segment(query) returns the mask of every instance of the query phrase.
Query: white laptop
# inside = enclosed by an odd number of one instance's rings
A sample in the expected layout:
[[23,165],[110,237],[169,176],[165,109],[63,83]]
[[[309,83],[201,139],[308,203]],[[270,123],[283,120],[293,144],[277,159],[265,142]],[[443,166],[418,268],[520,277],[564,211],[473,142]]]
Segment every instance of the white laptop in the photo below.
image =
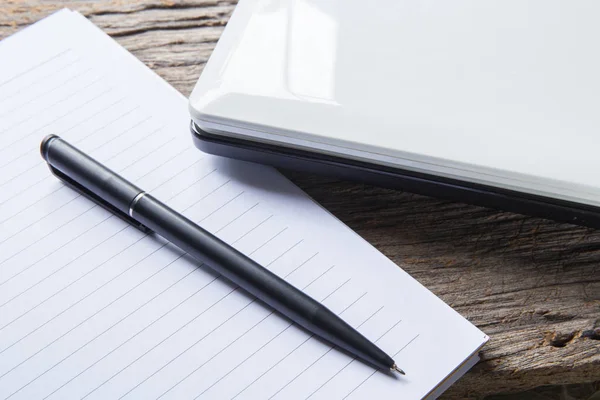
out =
[[423,0],[381,0],[374,4],[362,0],[241,0],[189,99],[195,145],[211,153],[356,180],[600,228],[600,52],[600,3],[593,0]]

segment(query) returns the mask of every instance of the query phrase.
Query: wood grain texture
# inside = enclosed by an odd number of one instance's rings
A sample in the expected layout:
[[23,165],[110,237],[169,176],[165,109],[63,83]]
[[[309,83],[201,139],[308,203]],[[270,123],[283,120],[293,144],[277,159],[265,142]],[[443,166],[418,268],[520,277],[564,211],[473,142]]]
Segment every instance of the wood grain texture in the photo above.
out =
[[[491,340],[482,353],[482,361],[443,396],[447,399],[480,398],[493,393],[525,390],[537,386],[600,381],[600,231],[384,189],[298,173],[284,172],[295,182],[329,210],[437,295],[489,335]],[[7,36],[62,7],[68,7],[80,11],[185,95],[189,94],[235,6],[235,1],[161,1],[157,0],[65,1],[1,0],[0,5],[0,39]],[[444,326],[439,326],[439,334],[444,335]]]

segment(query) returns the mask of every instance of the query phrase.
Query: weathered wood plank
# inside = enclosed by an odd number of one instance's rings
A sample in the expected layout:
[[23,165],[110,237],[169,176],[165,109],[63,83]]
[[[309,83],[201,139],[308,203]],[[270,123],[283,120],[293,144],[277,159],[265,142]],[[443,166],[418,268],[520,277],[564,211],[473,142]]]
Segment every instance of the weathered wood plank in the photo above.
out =
[[[483,361],[444,396],[448,399],[479,398],[490,393],[523,390],[537,386],[600,381],[600,232],[588,229],[394,191],[298,173],[286,172],[289,177],[329,210],[454,308],[486,332],[492,338],[482,353]],[[0,4],[0,39],[64,6],[80,11],[184,94],[188,95],[215,45],[235,5],[235,1],[168,1],[150,0],[124,1],[64,1],[4,0]]]

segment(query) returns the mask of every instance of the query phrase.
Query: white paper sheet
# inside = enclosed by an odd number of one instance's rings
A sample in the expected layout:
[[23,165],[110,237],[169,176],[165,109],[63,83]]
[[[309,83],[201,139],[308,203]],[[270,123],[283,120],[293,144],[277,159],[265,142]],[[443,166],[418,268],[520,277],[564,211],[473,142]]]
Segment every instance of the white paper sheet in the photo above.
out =
[[[288,398],[423,398],[482,345],[487,337],[271,168],[205,155],[190,144],[186,99],[78,13],[62,10],[0,43],[0,399],[208,398]],[[49,133],[58,134],[321,301],[392,355],[408,375],[395,378],[379,372],[311,336],[159,237],[145,235],[65,186],[50,174],[38,151],[40,140]]]

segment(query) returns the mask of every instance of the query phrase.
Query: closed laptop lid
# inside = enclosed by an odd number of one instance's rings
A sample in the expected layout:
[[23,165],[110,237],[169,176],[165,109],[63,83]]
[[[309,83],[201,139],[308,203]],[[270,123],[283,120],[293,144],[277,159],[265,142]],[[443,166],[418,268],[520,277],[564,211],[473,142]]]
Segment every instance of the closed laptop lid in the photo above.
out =
[[190,112],[197,125],[210,132],[240,136],[412,170],[600,206],[600,159],[597,155],[600,144],[600,47],[600,2],[593,0],[423,0],[381,0],[373,4],[361,0],[241,0],[237,7],[190,98]]

